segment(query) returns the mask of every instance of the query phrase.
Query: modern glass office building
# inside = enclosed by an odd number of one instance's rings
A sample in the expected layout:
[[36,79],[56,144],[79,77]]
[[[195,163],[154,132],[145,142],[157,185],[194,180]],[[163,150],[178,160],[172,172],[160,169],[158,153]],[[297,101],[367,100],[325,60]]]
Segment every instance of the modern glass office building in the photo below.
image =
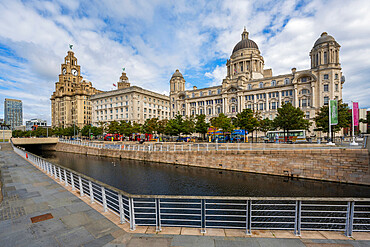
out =
[[7,97],[4,102],[4,116],[5,124],[9,125],[12,130],[17,126],[21,126],[23,122],[22,100],[11,99],[7,99]]

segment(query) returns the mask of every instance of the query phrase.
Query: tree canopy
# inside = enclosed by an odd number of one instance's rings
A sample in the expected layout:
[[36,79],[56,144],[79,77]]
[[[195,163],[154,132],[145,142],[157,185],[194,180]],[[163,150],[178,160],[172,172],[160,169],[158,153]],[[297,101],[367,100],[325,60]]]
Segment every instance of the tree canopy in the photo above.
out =
[[308,130],[311,124],[309,120],[304,118],[305,115],[303,111],[299,108],[294,107],[291,103],[286,103],[288,104],[283,104],[282,107],[277,109],[278,113],[277,115],[273,121],[273,126],[282,130],[287,131],[297,129],[301,129]]
[[[348,127],[351,125],[352,119],[352,114],[347,104],[342,103],[342,101],[338,101],[338,124],[336,125],[332,125],[331,128],[332,132],[337,132],[341,130],[343,128]],[[329,131],[329,106],[322,106],[319,112],[315,118],[316,127],[320,130],[326,133],[330,132]]]
[[258,121],[253,112],[251,109],[244,109],[243,111],[237,114],[235,120],[234,118],[233,124],[241,129],[247,130],[249,134],[250,133],[254,131],[253,130],[258,126]]
[[221,113],[220,113],[218,117],[214,117],[210,119],[211,124],[212,126],[217,128],[222,129],[222,132],[231,132],[234,128],[233,124],[232,123],[232,119],[226,116],[225,114]]

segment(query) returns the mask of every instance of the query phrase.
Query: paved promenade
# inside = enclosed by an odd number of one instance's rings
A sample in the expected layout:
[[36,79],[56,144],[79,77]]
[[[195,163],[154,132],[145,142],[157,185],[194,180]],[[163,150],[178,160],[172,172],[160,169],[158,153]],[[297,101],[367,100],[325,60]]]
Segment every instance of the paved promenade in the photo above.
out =
[[87,197],[79,198],[77,193],[65,188],[9,149],[4,145],[0,151],[0,169],[2,178],[4,199],[0,206],[0,246],[120,246],[124,247],[143,246],[185,246],[214,247],[231,246],[305,246],[309,247],[324,246],[370,246],[370,233],[354,233],[353,238],[348,238],[340,233],[324,232],[305,232],[300,238],[287,231],[254,231],[252,236],[245,235],[243,231],[208,229],[205,235],[200,234],[199,229],[183,228],[164,228],[161,233],[156,233],[153,227],[139,227],[133,232],[128,230],[128,224],[119,225],[119,220],[117,216],[111,213],[100,213],[102,210],[101,206],[95,203],[90,205]]

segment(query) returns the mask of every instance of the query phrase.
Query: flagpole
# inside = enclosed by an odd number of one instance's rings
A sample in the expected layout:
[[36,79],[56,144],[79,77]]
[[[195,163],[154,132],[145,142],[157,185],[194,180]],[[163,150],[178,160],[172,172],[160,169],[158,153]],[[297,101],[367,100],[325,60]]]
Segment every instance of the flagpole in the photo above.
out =
[[351,146],[355,146],[359,144],[355,142],[354,131],[355,131],[354,126],[354,105],[353,103],[355,102],[351,101],[352,103],[352,143],[350,143]]
[[331,101],[329,100],[329,143],[328,141],[327,145],[336,145],[332,142],[331,138],[332,140],[331,135],[332,137],[331,132],[331,103],[330,103]]

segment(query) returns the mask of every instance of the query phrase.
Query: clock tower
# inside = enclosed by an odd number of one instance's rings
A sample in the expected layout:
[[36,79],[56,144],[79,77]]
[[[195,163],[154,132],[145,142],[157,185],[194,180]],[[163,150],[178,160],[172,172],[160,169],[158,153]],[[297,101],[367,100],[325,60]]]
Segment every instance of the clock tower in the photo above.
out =
[[52,127],[69,127],[75,125],[81,128],[86,125],[91,124],[91,107],[90,96],[102,91],[100,91],[92,87],[92,83],[82,77],[81,72],[80,65],[77,64],[77,59],[74,55],[74,51],[70,50],[64,59],[64,63],[61,66],[61,72],[59,75],[59,81],[55,83],[55,90],[51,96],[52,112]]

